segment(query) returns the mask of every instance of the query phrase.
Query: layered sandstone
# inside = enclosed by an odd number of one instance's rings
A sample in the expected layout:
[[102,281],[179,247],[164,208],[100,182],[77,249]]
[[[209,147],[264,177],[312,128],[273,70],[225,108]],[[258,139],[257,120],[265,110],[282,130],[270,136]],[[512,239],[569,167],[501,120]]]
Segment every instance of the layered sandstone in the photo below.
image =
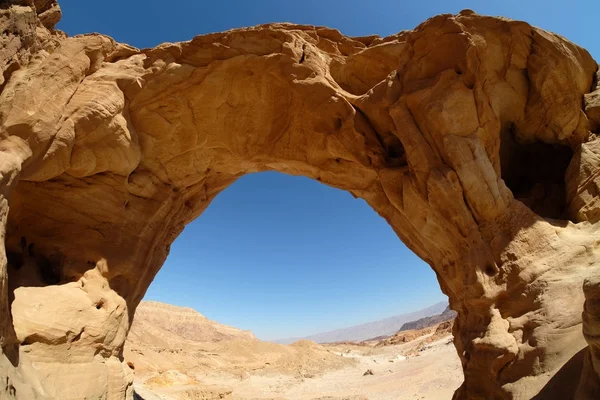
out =
[[[168,254],[170,244],[188,222],[199,216],[218,193],[246,173],[270,170],[310,177],[366,200],[412,250],[431,265],[457,316],[454,326],[455,344],[463,365],[465,382],[455,394],[456,399],[524,399],[554,395],[594,398],[599,385],[598,320],[600,139],[598,65],[586,51],[558,36],[518,21],[480,16],[469,11],[431,18],[413,30],[386,37],[348,38],[334,29],[286,24],[273,24],[194,37],[191,41],[138,50],[98,34],[69,37],[52,29],[60,14],[56,1],[13,0],[1,6],[0,181],[0,323],[2,396],[11,398],[118,399],[131,397],[131,376],[121,361],[123,342],[138,303]],[[568,364],[580,379],[564,378],[562,367]],[[560,393],[546,390],[557,382]]]

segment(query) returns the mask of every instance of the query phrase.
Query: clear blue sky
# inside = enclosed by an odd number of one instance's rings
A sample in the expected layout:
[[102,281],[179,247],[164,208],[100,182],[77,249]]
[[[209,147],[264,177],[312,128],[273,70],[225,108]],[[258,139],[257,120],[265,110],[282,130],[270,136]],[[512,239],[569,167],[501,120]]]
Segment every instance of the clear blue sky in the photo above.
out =
[[[188,226],[171,248],[171,254],[148,291],[145,298],[191,307],[220,322],[251,330],[263,340],[310,334],[378,319],[418,309],[444,299],[431,269],[404,246],[385,222],[361,200],[312,180],[273,173],[263,173],[244,176],[220,195],[202,216]],[[331,26],[348,35],[391,34],[404,29],[411,29],[427,18],[440,13],[455,13],[467,7],[481,14],[500,15],[523,20],[560,34],[588,49],[596,59],[600,59],[600,43],[597,39],[596,1],[470,1],[435,0],[423,1],[373,0],[308,0],[290,2],[285,0],[229,1],[180,0],[174,3],[161,0],[106,0],[102,1],[60,0],[64,16],[58,27],[70,34],[100,32],[137,47],[152,47],[162,42],[187,40],[199,34],[264,23],[280,21]]]

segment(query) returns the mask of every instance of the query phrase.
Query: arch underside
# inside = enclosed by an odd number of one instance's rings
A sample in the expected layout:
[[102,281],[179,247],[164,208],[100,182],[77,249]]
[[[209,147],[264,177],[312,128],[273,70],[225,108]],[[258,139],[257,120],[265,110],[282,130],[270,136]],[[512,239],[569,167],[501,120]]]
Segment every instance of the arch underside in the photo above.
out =
[[[471,12],[433,17],[416,28],[387,37],[348,38],[331,29],[280,23],[201,36],[189,41],[140,51],[97,34],[68,38],[49,29],[53,24],[30,7],[12,6],[0,13],[18,46],[9,47],[0,100],[0,215],[5,251],[0,252],[1,374],[7,376],[5,394],[18,398],[130,398],[132,373],[122,363],[122,347],[136,307],[168,254],[170,245],[187,223],[198,217],[220,191],[246,173],[270,170],[313,178],[362,198],[391,225],[402,241],[433,268],[452,308],[458,312],[453,338],[463,366],[466,381],[455,393],[456,399],[565,398],[593,398],[598,392],[599,279],[598,174],[600,163],[600,93],[596,77],[598,66],[586,51],[558,36],[516,21],[480,16]],[[101,377],[80,386],[69,383],[90,376]],[[16,23],[24,14],[35,22],[23,27]]]

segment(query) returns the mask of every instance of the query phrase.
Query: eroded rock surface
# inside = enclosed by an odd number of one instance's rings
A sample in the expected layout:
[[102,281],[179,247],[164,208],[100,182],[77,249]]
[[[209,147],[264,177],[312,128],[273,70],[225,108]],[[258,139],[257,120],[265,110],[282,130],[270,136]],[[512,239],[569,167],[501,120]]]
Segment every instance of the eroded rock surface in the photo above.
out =
[[[5,1],[0,9],[1,40],[0,149],[0,322],[2,397],[118,399],[130,396],[130,381],[121,364],[123,342],[135,309],[184,225],[200,215],[218,193],[245,173],[273,170],[310,177],[365,199],[411,249],[431,265],[457,316],[454,326],[455,344],[464,368],[465,381],[454,397],[458,399],[531,399],[562,375],[556,373],[590,343],[578,391],[576,378],[559,385],[565,396],[592,398],[598,385],[597,318],[599,229],[598,171],[600,164],[597,64],[586,51],[558,36],[518,21],[480,16],[471,12],[433,17],[413,30],[386,37],[350,38],[327,28],[279,23],[195,37],[192,41],[139,50],[94,33],[70,38],[52,28],[60,14],[56,1]],[[55,316],[37,321],[36,303],[55,310]],[[98,376],[73,392],[64,383]],[[583,281],[586,285],[585,338],[582,331]],[[90,279],[97,283],[93,292],[80,285]],[[84,339],[92,331],[98,340],[91,343]],[[107,307],[96,308],[99,297]]]

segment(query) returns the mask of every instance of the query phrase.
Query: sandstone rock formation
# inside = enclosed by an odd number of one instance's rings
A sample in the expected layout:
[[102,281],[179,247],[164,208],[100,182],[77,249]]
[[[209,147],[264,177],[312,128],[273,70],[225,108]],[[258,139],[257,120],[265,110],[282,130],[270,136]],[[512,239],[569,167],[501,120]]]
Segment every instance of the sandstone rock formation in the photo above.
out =
[[131,397],[130,376],[121,362],[123,341],[136,307],[185,224],[199,216],[217,194],[243,174],[269,170],[310,177],[366,200],[391,226],[408,247],[430,264],[458,316],[453,329],[466,380],[454,397],[458,399],[527,399],[546,392],[544,386],[560,378],[560,368],[586,347],[580,380],[565,380],[560,386],[564,396],[593,399],[599,388],[598,307],[600,184],[600,92],[596,63],[586,51],[560,37],[522,22],[481,16],[468,11],[434,17],[412,30],[385,37],[347,38],[334,29],[286,24],[274,24],[195,37],[192,41],[139,50],[97,34],[68,37],[52,28],[60,14],[56,1],[13,0],[1,2],[0,99],[0,362],[2,398],[118,399]]

